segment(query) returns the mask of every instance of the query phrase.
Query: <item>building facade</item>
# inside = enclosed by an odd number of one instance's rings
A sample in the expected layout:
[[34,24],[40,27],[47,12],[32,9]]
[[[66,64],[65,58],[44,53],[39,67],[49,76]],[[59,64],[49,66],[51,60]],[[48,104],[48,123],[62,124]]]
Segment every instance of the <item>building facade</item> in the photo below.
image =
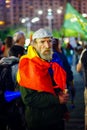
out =
[[[66,1],[72,3],[70,4],[82,14],[85,13],[87,14],[87,0],[0,0],[0,29],[1,29],[12,26],[17,25],[22,25],[22,18],[23,19],[28,18],[28,21],[24,23],[23,24],[31,23],[29,24],[28,24],[33,31],[41,27],[48,27],[52,29],[60,29],[63,22],[64,11],[65,3]],[[32,19],[36,18],[37,16],[39,19],[39,21],[32,23]]]

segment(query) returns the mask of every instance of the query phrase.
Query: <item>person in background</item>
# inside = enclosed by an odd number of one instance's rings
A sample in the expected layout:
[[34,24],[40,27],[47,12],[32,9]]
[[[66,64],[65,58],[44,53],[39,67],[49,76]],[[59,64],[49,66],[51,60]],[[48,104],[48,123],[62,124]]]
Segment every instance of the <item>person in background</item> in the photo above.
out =
[[13,38],[12,36],[7,36],[4,42],[4,48],[3,53],[3,57],[8,57],[8,53],[10,48],[14,45]]
[[61,45],[62,44],[60,40],[56,38],[53,38],[52,41],[53,45],[52,43],[53,47],[53,53],[54,51],[53,55],[53,59],[51,60],[56,60],[56,62],[58,62],[62,68],[66,71],[67,76],[67,80],[66,81],[67,87],[69,91],[71,94],[71,102],[73,106],[74,104],[74,100],[75,92],[75,88],[73,82],[73,73],[70,65],[67,59],[67,58],[63,52]]
[[13,36],[13,40],[16,46],[17,45],[24,47],[25,41],[25,36],[24,32],[20,31],[16,32]]
[[1,58],[0,63],[0,67],[3,66],[3,70],[0,70],[3,72],[0,72],[0,129],[4,130],[8,130],[7,129],[8,126],[8,129],[15,130],[26,130],[25,127],[25,120],[22,120],[23,116],[23,113],[21,115],[20,107],[22,111],[22,113],[24,108],[23,106],[23,102],[22,104],[21,98],[14,99],[11,101],[10,102],[6,101],[5,97],[4,96],[6,91],[8,91],[13,92],[18,91],[18,86],[16,80],[16,74],[18,66],[19,60],[22,55],[24,55],[24,48],[21,46],[13,45],[10,49],[8,53],[9,55],[10,56]]
[[80,55],[79,60],[76,66],[77,73],[78,72],[80,72],[82,70],[84,74],[84,84],[85,86],[84,89],[85,87],[84,91],[84,95],[85,109],[85,130],[87,130],[87,44],[86,44],[83,50]]
[[2,46],[3,48],[3,43],[0,38],[0,59],[1,59],[3,55],[3,51]]
[[[16,61],[17,59],[18,63],[20,58],[21,58],[21,55],[22,57],[25,53],[24,47],[15,45],[13,45],[9,51],[9,58],[8,59],[12,58],[10,59],[12,60],[13,58],[13,62],[15,60]],[[16,82],[16,75],[18,67],[18,64],[16,64],[12,66],[12,76],[14,83]],[[17,84],[15,84],[15,85],[16,85]]]
[[80,55],[83,49],[83,42],[82,45],[80,44],[78,38],[75,38],[76,42],[76,47],[74,48],[75,52],[76,65],[78,63]]
[[71,44],[69,43],[71,42],[67,42],[66,46],[64,50],[64,55],[65,55],[67,59],[69,64],[70,64],[71,67],[73,63],[73,53],[72,55],[73,51],[73,48]]
[[[55,61],[56,62],[51,62],[52,58],[53,51],[52,50],[52,34],[47,30],[43,28],[41,28],[35,32],[34,33],[32,37],[32,44],[28,47],[28,51],[27,54],[22,57],[21,58],[19,64],[17,75],[17,80],[20,87],[20,90],[23,102],[25,105],[25,116],[26,120],[29,130],[37,130],[35,129],[42,130],[47,130],[51,129],[56,130],[64,130],[64,116],[61,109],[61,105],[67,103],[69,96],[66,89],[66,73],[62,67]],[[54,80],[55,84],[54,86],[53,82]],[[53,71],[53,76],[52,74]],[[55,90],[56,88],[56,92]]]

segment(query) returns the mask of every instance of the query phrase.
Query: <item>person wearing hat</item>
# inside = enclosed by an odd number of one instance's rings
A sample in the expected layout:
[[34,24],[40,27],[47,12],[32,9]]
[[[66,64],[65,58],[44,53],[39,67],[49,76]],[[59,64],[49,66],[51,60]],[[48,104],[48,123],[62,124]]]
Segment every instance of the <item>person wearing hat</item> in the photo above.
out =
[[[17,81],[20,87],[21,96],[23,101],[25,105],[25,116],[28,128],[30,129],[28,130],[37,130],[35,129],[42,130],[46,130],[50,129],[59,130],[64,130],[64,119],[63,114],[61,108],[61,104],[63,104],[67,103],[69,96],[69,95],[66,91],[65,93],[66,85],[66,73],[64,70],[56,61],[52,62],[51,63],[53,51],[52,50],[52,34],[47,30],[43,28],[41,28],[34,33],[32,37],[32,43],[28,48],[28,53],[21,57],[19,64],[17,75]],[[56,89],[57,91],[54,90]],[[54,83],[55,81],[55,85]]]

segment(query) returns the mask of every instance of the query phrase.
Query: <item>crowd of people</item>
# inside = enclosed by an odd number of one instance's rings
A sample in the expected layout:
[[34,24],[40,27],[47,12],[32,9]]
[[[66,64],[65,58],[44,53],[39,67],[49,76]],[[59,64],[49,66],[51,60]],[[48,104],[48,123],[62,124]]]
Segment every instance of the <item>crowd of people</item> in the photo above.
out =
[[[68,103],[70,96],[70,92],[74,97],[75,95],[75,87],[73,83],[73,79],[74,79],[72,70],[70,65],[65,54],[64,53],[62,46],[62,44],[58,38],[54,38],[52,34],[49,30],[42,28],[38,29],[40,30],[35,31],[32,37],[31,43],[29,45],[26,52],[24,46],[26,37],[23,31],[16,32],[13,36],[7,36],[4,42],[0,47],[0,123],[1,121],[0,126],[1,130],[37,130],[35,129],[42,130],[46,130],[50,129],[59,130],[65,130],[65,121],[69,120],[70,117],[69,112],[67,105],[67,101]],[[77,65],[77,71],[80,71],[83,65],[86,75],[86,48],[82,53],[80,57],[79,62]],[[20,97],[15,98],[11,101],[7,102],[5,98],[5,92],[7,91],[16,92],[20,92]],[[8,74],[7,75],[7,71],[8,67],[10,69]],[[74,103],[73,98],[71,101],[73,105]],[[84,85],[87,86],[87,83]],[[85,93],[86,93],[86,89],[85,88]],[[86,94],[85,95],[85,100],[86,98]],[[86,122],[85,124],[86,127]],[[85,120],[86,121],[86,117]]]
[[5,130],[17,130],[21,129],[22,130],[26,130],[26,128],[23,116],[24,106],[22,102],[21,98],[18,98],[13,100],[9,102],[5,99],[5,95],[6,91],[10,92],[14,92],[19,90],[18,87],[16,80],[16,74],[18,67],[19,60],[21,56],[25,54],[25,50],[23,44],[24,46],[25,41],[25,37],[24,33],[19,31],[12,37],[13,36],[7,36],[5,40],[3,45],[1,47],[1,51],[0,68],[0,129]]

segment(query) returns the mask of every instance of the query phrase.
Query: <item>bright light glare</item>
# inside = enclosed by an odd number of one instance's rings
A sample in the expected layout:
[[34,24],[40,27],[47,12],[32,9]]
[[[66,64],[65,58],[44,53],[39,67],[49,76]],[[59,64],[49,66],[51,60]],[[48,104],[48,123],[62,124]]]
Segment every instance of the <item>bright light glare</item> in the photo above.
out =
[[28,46],[30,43],[30,39],[26,39],[25,42],[25,46]]
[[82,45],[82,41],[79,41],[79,44]]
[[40,20],[38,17],[36,17],[32,19],[31,22],[34,23]]
[[0,25],[4,25],[6,23],[4,21],[0,21]]
[[29,21],[29,18],[27,17],[23,18],[21,20],[22,23],[28,22],[26,21]]
[[26,23],[24,22],[27,20],[23,19],[21,21],[22,23]]
[[52,12],[52,8],[51,10],[49,7],[48,12]]
[[57,13],[60,14],[62,13],[62,10],[61,9],[57,9]]
[[10,3],[10,0],[7,0],[4,2],[9,3]]
[[6,5],[6,8],[10,8],[10,5]]
[[83,17],[87,17],[87,14],[83,13],[82,15]]
[[43,13],[42,9],[41,11],[40,9],[38,12],[39,15],[42,15]]
[[68,38],[64,38],[64,42],[67,43],[69,43],[69,38],[67,37]]
[[73,18],[69,21],[74,22],[78,21],[77,20],[77,18]]

